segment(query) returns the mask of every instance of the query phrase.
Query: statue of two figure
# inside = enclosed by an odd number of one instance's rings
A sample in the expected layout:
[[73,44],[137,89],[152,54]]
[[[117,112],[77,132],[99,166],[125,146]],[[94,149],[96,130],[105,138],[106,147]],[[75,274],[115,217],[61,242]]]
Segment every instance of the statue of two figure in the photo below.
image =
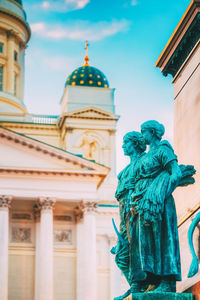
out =
[[[162,140],[165,130],[164,126],[155,120],[146,122],[141,125],[141,133],[133,131],[126,134],[123,139],[123,145],[124,155],[130,156],[130,164],[118,174],[118,184],[115,196],[119,203],[120,221],[120,228],[119,233],[114,223],[118,238],[117,245],[111,249],[111,253],[115,255],[115,260],[117,265],[123,273],[131,288],[122,296],[115,298],[117,300],[126,298],[129,294],[149,292],[176,292],[176,281],[181,281],[181,269],[179,243],[176,209],[172,193],[179,186],[184,186],[194,183],[194,178],[195,170],[193,166],[178,165],[177,158],[170,143],[166,140]],[[147,144],[149,147],[149,151],[145,153]]]

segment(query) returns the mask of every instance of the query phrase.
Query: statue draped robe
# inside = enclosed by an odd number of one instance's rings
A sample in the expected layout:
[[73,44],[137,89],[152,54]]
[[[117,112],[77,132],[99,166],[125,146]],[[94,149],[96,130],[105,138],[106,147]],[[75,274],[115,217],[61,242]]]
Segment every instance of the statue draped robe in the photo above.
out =
[[178,161],[170,144],[166,141],[162,141],[156,148],[152,149],[145,155],[142,158],[134,171],[135,173],[135,185],[131,203],[135,213],[133,218],[129,225],[129,230],[131,235],[130,246],[130,281],[136,281],[145,280],[148,274],[155,276],[167,276],[172,275],[176,281],[181,281],[181,273],[180,254],[176,210],[174,200],[170,192],[170,175],[167,169],[167,165],[172,161]]
[[131,286],[130,275],[130,244],[129,224],[132,217],[130,211],[130,191],[134,190],[135,175],[135,171],[138,167],[140,160],[145,153],[142,153],[137,156],[133,162],[132,162],[118,174],[118,184],[117,189],[115,195],[116,198],[119,202],[120,224],[120,234],[126,243],[126,245],[123,245],[118,241],[115,251],[116,256],[115,259],[117,265],[121,271],[122,271],[128,282]]

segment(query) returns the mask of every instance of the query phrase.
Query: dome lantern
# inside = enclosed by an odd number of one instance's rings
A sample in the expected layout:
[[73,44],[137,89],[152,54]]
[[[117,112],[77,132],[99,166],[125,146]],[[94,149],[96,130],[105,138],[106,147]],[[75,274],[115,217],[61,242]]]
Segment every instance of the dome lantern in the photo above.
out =
[[66,81],[65,86],[65,87],[69,85],[74,86],[93,87],[106,88],[110,87],[107,79],[105,75],[98,69],[92,66],[88,63],[89,59],[88,54],[88,48],[89,44],[87,40],[85,48],[86,54],[84,58],[85,62],[82,66],[74,70],[69,76]]

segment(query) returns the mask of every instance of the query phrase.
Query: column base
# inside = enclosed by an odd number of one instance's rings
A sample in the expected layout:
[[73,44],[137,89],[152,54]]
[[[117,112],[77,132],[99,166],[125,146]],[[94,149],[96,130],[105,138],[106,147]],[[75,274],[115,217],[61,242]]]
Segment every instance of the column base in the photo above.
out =
[[189,293],[166,293],[168,292],[158,293],[149,292],[147,293],[136,293],[132,294],[132,297],[130,296],[124,299],[125,300],[156,300],[160,299],[165,300],[193,300],[193,295]]

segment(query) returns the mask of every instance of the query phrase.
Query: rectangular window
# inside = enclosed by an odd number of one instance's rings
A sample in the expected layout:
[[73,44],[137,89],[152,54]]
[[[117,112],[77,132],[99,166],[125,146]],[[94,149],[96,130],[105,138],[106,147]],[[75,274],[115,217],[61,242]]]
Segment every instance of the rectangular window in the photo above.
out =
[[3,53],[3,45],[4,44],[0,43],[0,53]]
[[14,95],[17,96],[17,76],[18,75],[14,74]]
[[3,66],[0,66],[0,91],[4,90],[3,89]]
[[18,55],[17,51],[14,51],[14,61],[17,62],[18,60]]

